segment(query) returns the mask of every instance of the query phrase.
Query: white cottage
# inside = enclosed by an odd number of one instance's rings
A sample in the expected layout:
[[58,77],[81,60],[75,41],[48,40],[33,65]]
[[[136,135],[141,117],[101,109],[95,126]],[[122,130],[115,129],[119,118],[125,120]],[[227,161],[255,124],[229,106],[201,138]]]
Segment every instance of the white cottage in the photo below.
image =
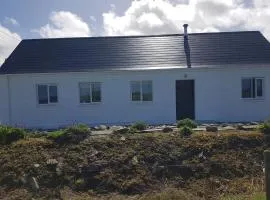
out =
[[128,124],[140,120],[151,124],[174,123],[179,119],[188,117],[200,121],[236,122],[241,121],[258,121],[270,118],[270,44],[259,31],[204,33],[188,34],[185,30],[185,34],[141,36],[103,37],[23,40],[0,68],[0,119],[1,123],[32,128],[55,128],[76,123],[86,123],[90,125],[103,124]]

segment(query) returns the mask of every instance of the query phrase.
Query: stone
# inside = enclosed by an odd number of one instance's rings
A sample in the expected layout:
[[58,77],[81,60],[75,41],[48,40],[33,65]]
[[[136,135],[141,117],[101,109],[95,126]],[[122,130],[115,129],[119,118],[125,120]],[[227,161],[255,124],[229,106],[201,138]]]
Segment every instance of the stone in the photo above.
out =
[[99,126],[95,126],[94,129],[98,131],[100,131],[107,130],[107,126],[105,125],[97,125]]
[[30,180],[30,184],[33,190],[35,191],[39,190],[39,185],[35,177],[31,177]]
[[173,132],[173,128],[169,127],[164,127],[162,130],[163,133]]
[[137,156],[135,156],[131,159],[133,160],[131,161],[133,165],[137,165],[139,162]]
[[218,131],[218,127],[216,126],[206,126],[206,131],[209,132],[217,132]]
[[126,139],[123,135],[120,139],[121,141],[125,141]]
[[59,162],[55,159],[48,159],[46,162],[47,165],[57,165],[58,163]]
[[113,129],[113,133],[116,134],[125,134],[129,132],[129,129],[127,128],[122,128],[114,130]]
[[35,169],[36,168],[40,167],[40,164],[34,164]]
[[235,127],[231,126],[225,126],[224,128],[223,126],[221,130],[235,130]]

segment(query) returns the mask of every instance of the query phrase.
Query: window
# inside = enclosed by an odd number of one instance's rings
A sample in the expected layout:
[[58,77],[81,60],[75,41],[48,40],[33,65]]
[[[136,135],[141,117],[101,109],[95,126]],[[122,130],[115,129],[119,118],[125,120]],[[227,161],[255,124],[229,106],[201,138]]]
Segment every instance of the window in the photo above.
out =
[[254,99],[259,98],[263,98],[264,94],[264,79],[262,78],[243,78],[242,81],[242,98],[252,98]]
[[84,83],[79,83],[80,103],[90,103],[101,102],[101,83],[97,82],[86,82]]
[[53,104],[58,102],[58,97],[57,86],[54,84],[40,84],[38,85],[37,86],[37,92],[38,104]]
[[152,81],[131,81],[131,100],[134,101],[153,101],[152,86]]

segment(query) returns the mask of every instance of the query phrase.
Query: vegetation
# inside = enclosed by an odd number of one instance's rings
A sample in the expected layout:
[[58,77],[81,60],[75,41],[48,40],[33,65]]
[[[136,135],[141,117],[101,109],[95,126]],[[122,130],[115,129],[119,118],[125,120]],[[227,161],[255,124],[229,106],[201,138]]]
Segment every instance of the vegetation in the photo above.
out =
[[[3,145],[0,149],[0,199],[29,199],[33,198],[56,199],[101,199],[124,200],[139,199],[143,200],[188,199],[244,199],[263,198],[263,190],[264,186],[262,165],[263,157],[263,151],[268,147],[264,140],[263,134],[255,131],[220,131],[219,134],[203,132],[193,134],[189,137],[179,137],[176,132],[167,133],[127,134],[124,138],[120,135],[96,136],[78,143],[67,143],[70,145],[59,145],[52,140],[45,137],[37,138],[28,138],[22,139],[10,145]],[[78,131],[78,127],[61,130],[58,132],[50,133],[50,137],[60,138],[68,132],[72,135],[85,135],[85,131]],[[37,193],[32,191],[31,177],[35,177],[40,187]]]
[[25,131],[23,129],[17,128],[6,126],[1,125],[0,128],[0,144],[9,144],[20,139],[24,138],[25,136]]
[[196,121],[195,123],[193,120],[187,118],[179,121],[178,120],[177,127],[178,128],[180,128],[185,126],[191,128],[192,129],[197,127]]
[[136,129],[134,130],[140,131],[145,130],[147,128],[147,124],[146,123],[142,121],[139,121],[135,123],[131,126],[131,129]]
[[261,124],[259,128],[261,132],[265,134],[266,135],[270,135],[270,120],[266,121],[262,124]]
[[81,124],[77,124],[79,125],[75,125],[62,130],[55,131],[48,134],[48,138],[53,140],[58,143],[62,143],[71,142],[77,143],[85,139],[91,132],[87,125]]
[[180,128],[179,131],[181,136],[184,137],[188,137],[192,135],[193,131],[190,127],[186,126],[184,126]]

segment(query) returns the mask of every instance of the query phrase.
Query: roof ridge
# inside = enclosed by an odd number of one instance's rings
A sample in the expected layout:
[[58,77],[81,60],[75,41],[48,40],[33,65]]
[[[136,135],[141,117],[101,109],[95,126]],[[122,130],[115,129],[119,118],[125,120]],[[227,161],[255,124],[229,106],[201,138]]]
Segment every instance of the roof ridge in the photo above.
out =
[[[23,39],[23,41],[29,41],[46,40],[56,40],[73,39],[99,39],[116,38],[134,38],[151,37],[164,37],[177,36],[181,36],[185,35],[182,33],[178,33],[180,34],[162,34],[144,35],[139,35],[121,36],[102,36],[84,37],[72,37],[54,38],[39,38]],[[213,34],[231,34],[248,33],[260,33],[260,31],[223,31],[221,32],[211,32],[193,33],[189,33],[189,35],[196,35]]]

